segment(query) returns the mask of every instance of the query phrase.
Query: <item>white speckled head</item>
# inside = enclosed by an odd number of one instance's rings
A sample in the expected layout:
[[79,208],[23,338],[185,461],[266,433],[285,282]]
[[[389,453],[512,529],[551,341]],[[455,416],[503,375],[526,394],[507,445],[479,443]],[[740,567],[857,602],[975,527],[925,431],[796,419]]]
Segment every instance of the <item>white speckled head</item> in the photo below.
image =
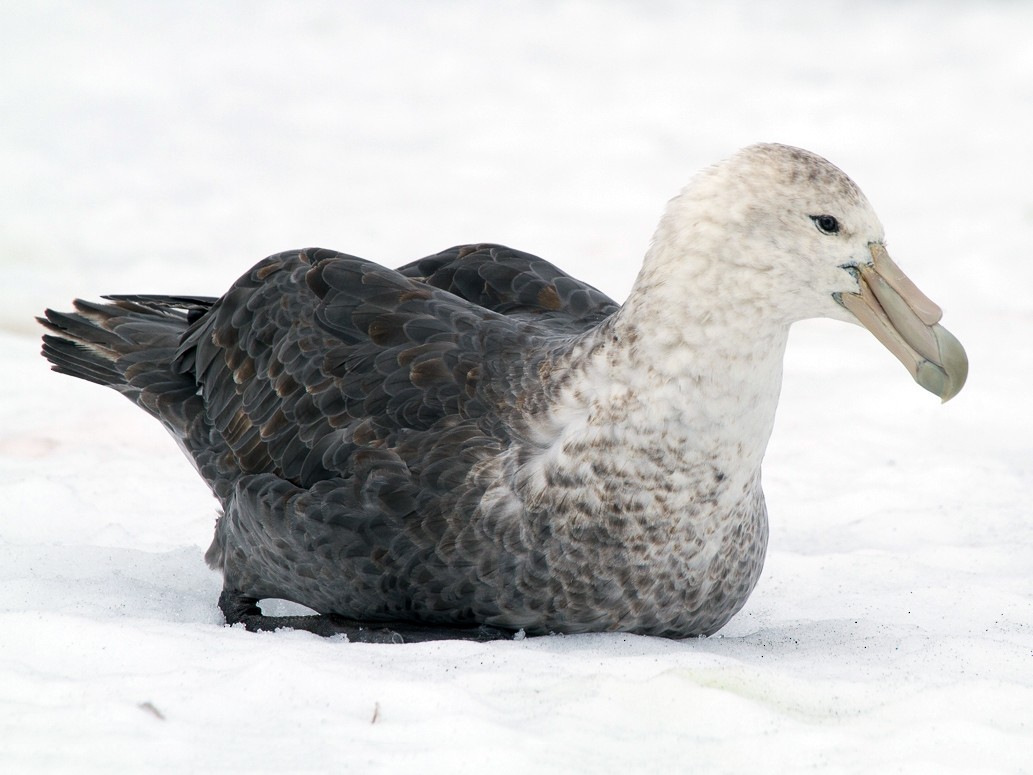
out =
[[822,157],[804,150],[779,144],[760,144],[748,147],[727,160],[701,172],[678,196],[671,200],[655,236],[642,280],[684,285],[694,299],[700,291],[720,294],[732,304],[747,305],[754,313],[785,323],[814,316],[854,320],[835,300],[834,294],[856,292],[859,286],[855,274],[844,268],[871,261],[869,245],[884,241],[883,227],[862,192],[848,176]]
[[967,357],[960,343],[938,324],[941,312],[888,257],[882,225],[857,185],[838,168],[812,152],[777,144],[758,144],[745,149],[729,159],[700,173],[667,207],[629,300],[626,317],[649,321],[661,343],[675,344],[680,340],[730,350],[729,343],[775,337],[791,323],[805,318],[826,317],[864,325],[901,361],[920,385],[946,400],[957,394],[967,377]]

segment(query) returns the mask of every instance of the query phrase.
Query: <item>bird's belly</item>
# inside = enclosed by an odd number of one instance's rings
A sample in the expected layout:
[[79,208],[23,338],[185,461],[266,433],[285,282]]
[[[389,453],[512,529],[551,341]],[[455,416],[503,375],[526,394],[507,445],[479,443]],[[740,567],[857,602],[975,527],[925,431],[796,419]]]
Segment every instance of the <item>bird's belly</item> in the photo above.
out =
[[601,515],[579,514],[575,505],[565,513],[562,504],[541,513],[527,515],[521,531],[509,530],[503,543],[515,549],[493,595],[500,614],[487,617],[490,624],[525,629],[528,633],[608,631],[625,631],[673,638],[713,633],[726,623],[743,605],[760,577],[767,545],[767,515],[759,489],[731,506],[719,500],[688,504],[683,512],[659,516],[646,512],[635,514],[617,510]]

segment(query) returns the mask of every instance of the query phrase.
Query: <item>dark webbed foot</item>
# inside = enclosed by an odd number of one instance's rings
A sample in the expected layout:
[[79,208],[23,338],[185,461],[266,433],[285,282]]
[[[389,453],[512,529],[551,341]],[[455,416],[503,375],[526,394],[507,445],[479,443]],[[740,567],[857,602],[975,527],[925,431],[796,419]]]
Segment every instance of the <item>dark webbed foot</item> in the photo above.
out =
[[513,632],[482,625],[469,627],[457,626],[451,627],[400,622],[384,623],[361,622],[332,614],[326,615],[265,616],[257,604],[259,599],[224,590],[219,599],[219,604],[228,625],[241,624],[249,631],[271,631],[283,628],[307,631],[325,637],[345,635],[350,642],[373,643],[410,643],[443,640],[471,640],[480,642],[513,639]]

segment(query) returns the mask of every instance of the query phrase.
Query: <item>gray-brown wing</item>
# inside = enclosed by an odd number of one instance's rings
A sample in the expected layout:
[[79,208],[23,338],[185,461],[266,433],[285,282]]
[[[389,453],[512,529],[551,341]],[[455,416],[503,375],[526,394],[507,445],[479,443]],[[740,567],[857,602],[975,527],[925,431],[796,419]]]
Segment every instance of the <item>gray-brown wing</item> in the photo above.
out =
[[[272,473],[301,487],[350,473],[364,456],[423,444],[425,435],[435,439],[460,424],[464,434],[495,438],[506,433],[496,407],[486,404],[508,390],[504,373],[539,331],[362,259],[326,250],[310,249],[275,255],[258,264],[189,329],[178,354],[177,369],[195,375],[208,416],[207,438],[187,440],[204,474],[219,494],[240,474]],[[436,462],[429,457],[405,463],[419,469]],[[489,373],[495,384],[482,384]]]

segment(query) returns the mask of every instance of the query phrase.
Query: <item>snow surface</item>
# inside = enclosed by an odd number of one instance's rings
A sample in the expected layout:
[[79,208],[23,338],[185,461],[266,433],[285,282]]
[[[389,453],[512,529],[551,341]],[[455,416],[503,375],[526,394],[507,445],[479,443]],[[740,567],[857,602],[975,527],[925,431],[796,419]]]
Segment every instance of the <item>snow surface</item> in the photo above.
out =
[[[526,772],[1033,771],[1033,414],[1030,410],[1033,316],[1033,4],[1014,2],[782,2],[585,2],[3,3],[0,7],[0,362],[7,376],[0,389],[0,772]],[[322,244],[396,265],[462,241],[500,241],[542,255],[618,297],[626,294],[664,202],[698,169],[756,141],[784,141],[823,153],[859,181],[887,227],[892,255],[946,312],[944,323],[969,349],[973,373],[961,396],[941,407],[863,330],[825,321],[798,325],[790,342],[781,408],[764,470],[773,530],[765,574],[745,609],[716,637],[679,642],[620,635],[557,637],[488,644],[357,645],[293,632],[257,634],[221,627],[216,602],[221,580],[203,564],[216,504],[159,425],[110,391],[52,374],[39,356],[34,313],[107,292],[220,293],[255,260],[282,249]]]

